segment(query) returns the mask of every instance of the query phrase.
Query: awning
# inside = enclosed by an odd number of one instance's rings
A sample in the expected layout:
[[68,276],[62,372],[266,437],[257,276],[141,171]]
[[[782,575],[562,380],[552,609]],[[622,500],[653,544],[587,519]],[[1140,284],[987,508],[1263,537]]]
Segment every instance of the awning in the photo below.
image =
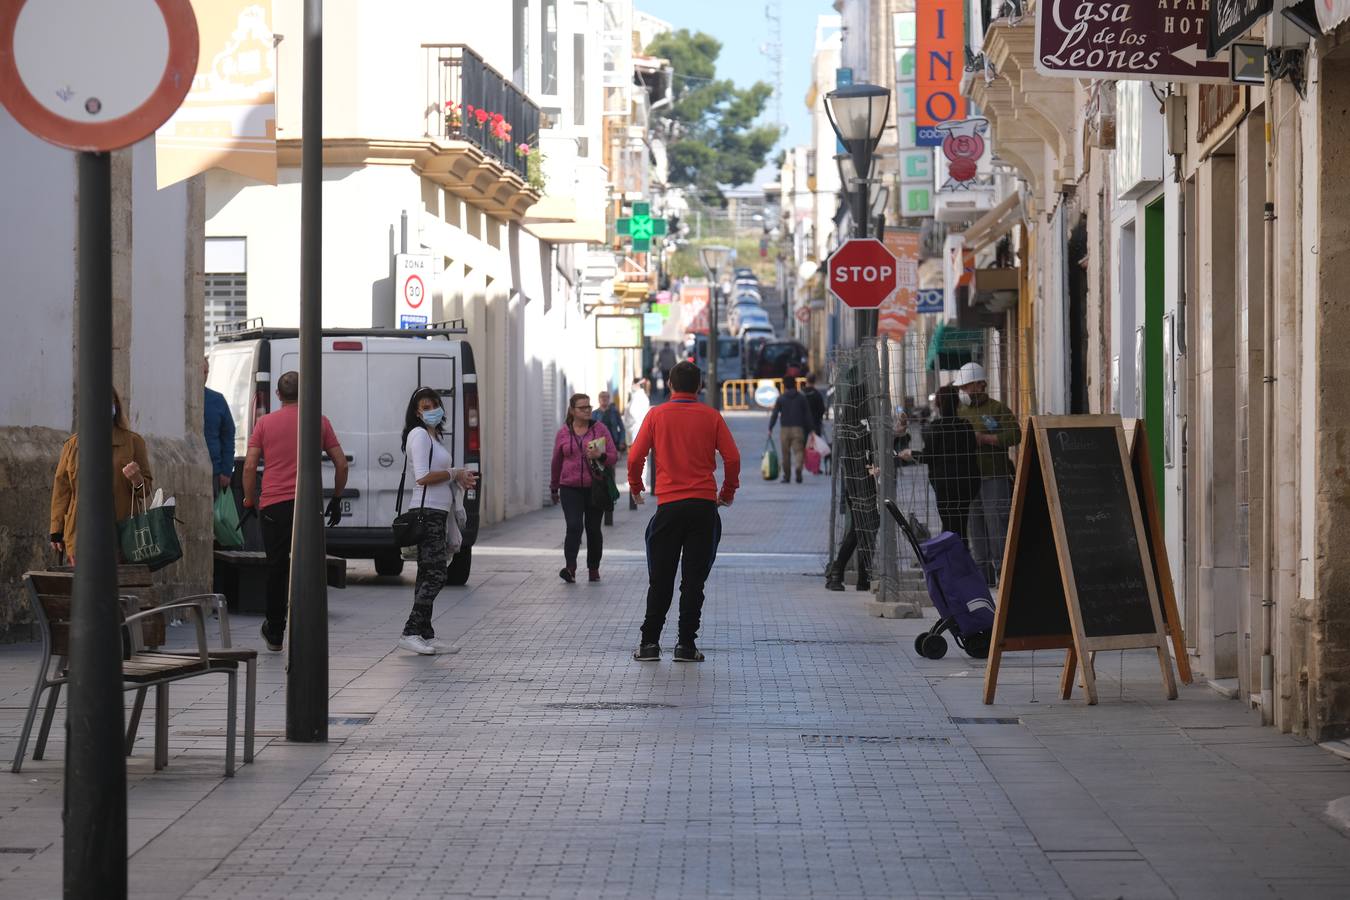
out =
[[579,216],[576,198],[546,195],[528,209],[522,221],[524,229],[540,240],[551,243],[604,243],[606,239],[606,226],[602,218],[589,219]]
[[966,363],[976,361],[982,356],[985,340],[985,331],[978,329],[963,329],[951,327],[944,322],[939,322],[930,339],[925,362],[925,368],[932,369],[936,361],[938,370],[957,370]]
[[976,252],[1000,239],[1024,217],[1020,201],[1020,193],[1014,192],[997,205],[974,222],[963,234],[966,250]]

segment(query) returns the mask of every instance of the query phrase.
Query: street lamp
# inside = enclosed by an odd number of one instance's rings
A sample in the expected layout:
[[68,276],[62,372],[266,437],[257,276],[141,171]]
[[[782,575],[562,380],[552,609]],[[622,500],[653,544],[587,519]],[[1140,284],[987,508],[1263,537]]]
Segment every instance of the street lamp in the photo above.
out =
[[[830,123],[848,154],[838,157],[841,179],[844,184],[845,196],[851,204],[856,237],[867,237],[870,224],[869,186],[874,152],[887,123],[890,104],[890,90],[877,85],[860,83],[840,87],[825,96],[825,107]],[[859,339],[875,336],[877,319],[875,311],[859,311],[856,319]]]
[[709,275],[710,285],[709,323],[708,334],[708,380],[711,404],[715,409],[720,409],[720,387],[717,376],[717,365],[719,354],[718,327],[718,308],[719,272],[727,267],[732,251],[729,247],[718,245],[712,245],[701,248],[700,255],[703,264]]

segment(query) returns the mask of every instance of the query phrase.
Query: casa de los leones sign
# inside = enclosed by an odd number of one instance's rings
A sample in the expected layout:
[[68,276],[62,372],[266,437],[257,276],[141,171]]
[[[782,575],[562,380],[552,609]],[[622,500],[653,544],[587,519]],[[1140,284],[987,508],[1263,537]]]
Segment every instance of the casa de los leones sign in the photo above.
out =
[[1059,77],[1094,77],[1121,80],[1228,82],[1228,61],[1207,59],[1210,0],[1043,0],[1036,12],[1036,70],[1044,75]]

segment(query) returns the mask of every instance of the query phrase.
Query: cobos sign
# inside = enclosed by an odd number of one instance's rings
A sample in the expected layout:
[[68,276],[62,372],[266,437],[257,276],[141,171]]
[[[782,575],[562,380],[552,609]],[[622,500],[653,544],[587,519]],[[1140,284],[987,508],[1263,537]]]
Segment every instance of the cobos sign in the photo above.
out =
[[1209,0],[1046,0],[1038,6],[1036,24],[1036,68],[1043,75],[1065,77],[1097,77],[1121,80],[1228,81],[1228,62],[1207,60]]
[[916,142],[918,146],[940,146],[945,135],[936,128],[942,123],[966,119],[966,100],[959,88],[964,69],[964,24],[962,0],[926,0],[918,5],[916,16],[916,36],[917,64],[915,71],[915,104]]

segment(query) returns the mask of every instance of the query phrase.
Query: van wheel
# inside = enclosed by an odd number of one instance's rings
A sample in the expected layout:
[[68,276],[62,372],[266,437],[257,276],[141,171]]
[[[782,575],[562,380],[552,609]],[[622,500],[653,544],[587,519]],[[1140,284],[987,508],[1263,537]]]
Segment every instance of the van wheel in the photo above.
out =
[[400,576],[404,566],[404,561],[398,551],[390,553],[380,553],[374,557],[374,563],[377,574],[381,576]]
[[466,584],[470,574],[472,559],[472,547],[465,547],[455,554],[448,566],[447,573],[447,584],[453,586],[462,586]]

